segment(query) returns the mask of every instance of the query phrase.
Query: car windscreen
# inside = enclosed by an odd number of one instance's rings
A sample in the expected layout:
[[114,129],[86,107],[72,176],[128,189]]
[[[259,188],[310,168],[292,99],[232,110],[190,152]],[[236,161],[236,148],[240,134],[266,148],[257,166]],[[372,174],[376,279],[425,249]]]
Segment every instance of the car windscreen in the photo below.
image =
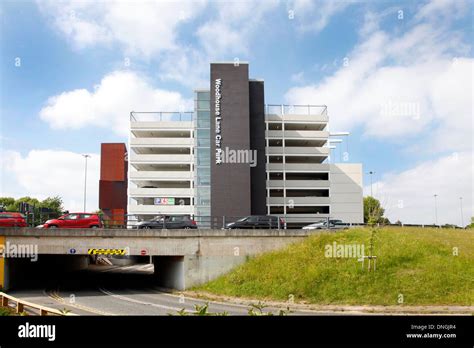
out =
[[170,222],[178,222],[183,221],[183,217],[181,216],[171,216],[169,219]]
[[154,222],[158,221],[162,221],[163,219],[163,217],[162,216],[158,216],[153,218],[149,221],[154,221]]

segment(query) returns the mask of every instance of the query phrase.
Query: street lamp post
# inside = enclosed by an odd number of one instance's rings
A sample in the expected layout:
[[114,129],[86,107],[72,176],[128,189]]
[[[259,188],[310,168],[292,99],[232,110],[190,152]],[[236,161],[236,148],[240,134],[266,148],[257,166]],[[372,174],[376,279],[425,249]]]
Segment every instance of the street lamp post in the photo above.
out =
[[435,194],[434,193],[435,209],[435,220],[436,226],[438,226],[438,222],[437,209],[437,196],[439,195]]
[[463,216],[463,208],[462,199],[464,198],[460,197],[459,200],[460,198],[460,204],[461,220],[461,227],[464,227]]
[[83,201],[84,209],[83,211],[85,214],[86,210],[86,202],[87,184],[87,159],[92,156],[86,154],[81,155],[85,158],[85,171],[84,188],[84,203]]
[[368,171],[370,172],[366,173],[370,175],[370,183],[371,193],[371,197],[373,197],[373,190],[372,177],[374,173],[375,175],[375,171]]

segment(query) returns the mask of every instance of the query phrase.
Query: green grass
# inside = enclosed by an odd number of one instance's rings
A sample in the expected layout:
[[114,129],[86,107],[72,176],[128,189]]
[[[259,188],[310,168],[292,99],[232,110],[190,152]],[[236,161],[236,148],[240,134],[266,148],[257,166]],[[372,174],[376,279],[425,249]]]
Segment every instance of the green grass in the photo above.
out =
[[[474,305],[474,233],[469,230],[418,228],[393,228],[381,228],[377,231],[374,253],[377,257],[377,268],[375,272],[367,272],[367,260],[363,270],[356,258],[325,258],[325,246],[335,241],[339,244],[363,244],[366,256],[369,252],[370,229],[366,228],[359,228],[346,231],[316,234],[301,242],[290,245],[284,249],[268,253],[252,258],[229,273],[196,289],[216,294],[267,300],[280,300],[287,301],[293,294],[294,300],[317,304],[378,305],[397,305],[401,293],[404,305]],[[458,248],[458,256],[453,255],[453,248]]]
[[0,316],[10,316],[15,315],[14,311],[12,309],[3,307],[0,307]]

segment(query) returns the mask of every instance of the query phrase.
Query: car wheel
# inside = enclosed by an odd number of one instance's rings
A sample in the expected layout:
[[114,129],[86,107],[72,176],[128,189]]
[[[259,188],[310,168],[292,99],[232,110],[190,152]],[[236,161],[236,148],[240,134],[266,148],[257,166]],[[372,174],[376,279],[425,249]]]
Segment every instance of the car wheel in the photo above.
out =
[[149,226],[144,226],[143,229],[151,229],[151,227]]
[[52,229],[56,229],[57,227],[58,226],[50,225],[49,228]]
[[190,227],[186,226],[185,225],[184,229],[190,229]]
[[94,226],[90,226],[90,228],[95,228],[93,229],[100,228],[96,225],[92,225]]

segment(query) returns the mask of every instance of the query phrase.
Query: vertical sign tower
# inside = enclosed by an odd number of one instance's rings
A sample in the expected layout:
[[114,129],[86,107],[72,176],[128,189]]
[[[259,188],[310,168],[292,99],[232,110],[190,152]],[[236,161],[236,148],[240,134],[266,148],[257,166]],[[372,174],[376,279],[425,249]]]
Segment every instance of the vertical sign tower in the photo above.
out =
[[230,150],[250,152],[249,86],[249,77],[248,63],[212,63],[210,68],[211,120],[211,215],[215,218],[222,216],[236,217],[251,215],[251,168],[248,163],[229,163],[226,153]]

